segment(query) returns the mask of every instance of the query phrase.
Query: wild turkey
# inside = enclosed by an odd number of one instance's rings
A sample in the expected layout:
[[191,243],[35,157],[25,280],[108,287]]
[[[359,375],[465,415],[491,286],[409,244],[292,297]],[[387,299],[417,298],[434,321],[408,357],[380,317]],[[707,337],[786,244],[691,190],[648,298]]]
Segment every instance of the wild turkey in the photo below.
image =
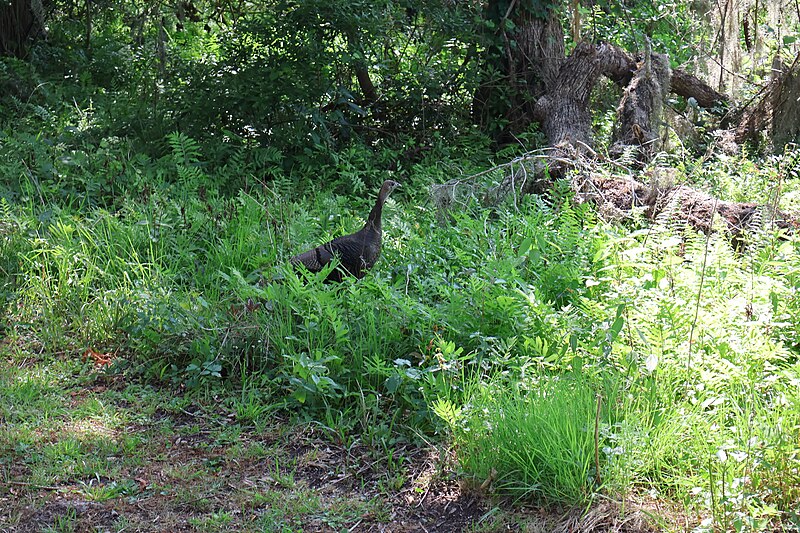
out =
[[366,223],[362,229],[355,233],[335,238],[331,241],[291,258],[290,263],[295,266],[301,265],[311,272],[319,272],[336,257],[340,265],[327,276],[326,281],[340,282],[344,276],[351,275],[359,279],[375,264],[380,255],[382,231],[381,227],[382,209],[389,194],[400,184],[392,180],[386,180],[382,185],[376,202],[369,215]]

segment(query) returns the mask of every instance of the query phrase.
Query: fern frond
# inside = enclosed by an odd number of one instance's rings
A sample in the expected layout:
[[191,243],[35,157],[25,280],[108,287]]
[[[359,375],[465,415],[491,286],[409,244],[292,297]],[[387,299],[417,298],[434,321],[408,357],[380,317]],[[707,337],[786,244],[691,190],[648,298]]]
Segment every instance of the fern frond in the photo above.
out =
[[800,177],[800,150],[797,145],[793,143],[790,143],[786,145],[783,157],[780,166],[780,173],[785,178],[795,178]]
[[200,159],[200,147],[198,142],[190,137],[180,132],[174,132],[167,135],[167,140],[172,152],[172,156],[176,163],[186,165],[197,164]]
[[198,166],[185,166],[179,163],[176,167],[178,175],[178,180],[182,187],[189,190],[195,190],[204,178],[204,175]]

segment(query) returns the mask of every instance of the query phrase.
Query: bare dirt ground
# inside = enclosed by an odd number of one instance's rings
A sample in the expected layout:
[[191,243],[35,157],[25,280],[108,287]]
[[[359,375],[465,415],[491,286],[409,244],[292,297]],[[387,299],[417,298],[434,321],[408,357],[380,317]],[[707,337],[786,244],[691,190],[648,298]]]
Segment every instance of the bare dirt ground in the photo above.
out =
[[[30,532],[46,530],[93,531],[245,531],[462,531],[479,521],[490,507],[475,495],[464,493],[454,480],[433,481],[435,465],[425,452],[408,449],[401,471],[391,474],[371,452],[357,448],[348,450],[322,441],[308,431],[294,431],[281,437],[269,434],[241,434],[236,448],[272,450],[271,456],[257,457],[239,456],[230,446],[213,446],[214,429],[208,430],[187,415],[175,427],[193,426],[192,436],[166,436],[149,444],[150,452],[145,463],[125,468],[120,477],[136,481],[135,494],[103,501],[87,499],[85,484],[101,485],[113,483],[109,477],[47,486],[16,480],[29,477],[21,464],[6,471],[13,478],[0,502],[2,519],[13,519],[14,525],[0,527],[1,531]],[[149,432],[144,427],[126,427],[126,432]]]
[[258,428],[242,424],[222,406],[187,404],[179,407],[164,402],[167,391],[140,389],[130,391],[120,378],[101,377],[90,385],[74,383],[63,390],[49,390],[50,398],[62,404],[32,425],[33,414],[16,416],[13,404],[8,407],[4,433],[0,435],[0,532],[72,531],[277,531],[332,532],[585,531],[657,531],[649,515],[664,516],[662,510],[629,502],[624,508],[609,502],[574,510],[527,507],[491,498],[491,485],[483,488],[460,481],[448,452],[426,444],[398,441],[387,447],[367,446],[358,436],[338,435],[318,424],[294,425],[277,418]]

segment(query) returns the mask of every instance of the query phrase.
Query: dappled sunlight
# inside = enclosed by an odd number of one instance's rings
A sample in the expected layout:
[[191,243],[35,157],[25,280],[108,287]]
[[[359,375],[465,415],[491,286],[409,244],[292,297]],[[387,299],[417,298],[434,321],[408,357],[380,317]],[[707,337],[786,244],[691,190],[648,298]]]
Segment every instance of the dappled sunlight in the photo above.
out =
[[73,437],[85,442],[90,442],[100,439],[115,439],[119,437],[120,431],[118,428],[110,426],[107,421],[95,418],[90,418],[86,419],[74,420],[64,424],[60,429],[59,434],[59,438],[68,437]]
[[800,502],[800,212],[799,100],[800,40],[794,39],[800,15],[791,0],[763,2],[723,0],[709,13],[700,2],[353,2],[293,0],[251,10],[248,3],[108,1],[104,10],[38,9],[40,1],[0,0],[0,363],[0,523],[33,530],[484,531],[762,531],[792,528]]

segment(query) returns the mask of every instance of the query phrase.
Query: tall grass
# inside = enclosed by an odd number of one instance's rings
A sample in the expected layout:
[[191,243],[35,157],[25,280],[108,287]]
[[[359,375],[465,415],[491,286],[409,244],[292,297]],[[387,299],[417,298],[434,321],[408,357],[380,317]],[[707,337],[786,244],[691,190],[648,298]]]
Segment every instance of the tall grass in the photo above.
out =
[[798,395],[797,328],[800,261],[796,241],[757,236],[743,252],[736,252],[724,237],[698,235],[667,223],[636,232],[594,220],[590,209],[556,193],[548,200],[532,197],[494,211],[469,203],[444,226],[422,194],[399,195],[386,206],[384,256],[366,278],[335,285],[287,268],[285,259],[300,250],[361,226],[371,203],[323,191],[289,196],[264,187],[226,195],[215,189],[189,139],[174,138],[173,155],[162,160],[163,176],[110,211],[90,203],[57,202],[43,186],[43,200],[0,204],[0,253],[5,329],[16,344],[74,357],[89,349],[117,354],[117,367],[185,386],[190,393],[235,388],[235,411],[251,422],[281,408],[336,425],[371,427],[376,435],[404,427],[426,432],[451,431],[460,466],[479,486],[505,494],[570,504],[584,502],[598,492],[618,497],[644,492],[677,501],[727,527],[778,523],[798,503]]
[[464,424],[455,426],[461,465],[479,485],[521,498],[533,498],[550,502],[574,504],[583,502],[592,494],[597,477],[594,466],[595,393],[586,383],[569,379],[541,378],[518,383],[515,387],[499,387],[492,385],[478,389],[463,413]]
[[[478,484],[510,495],[529,493],[548,501],[569,504],[582,503],[596,491],[619,495],[645,490],[659,498],[685,501],[688,509],[709,516],[710,524],[733,529],[771,527],[779,515],[789,519],[797,502],[796,491],[779,489],[797,483],[798,407],[795,394],[798,368],[793,322],[780,319],[792,315],[797,287],[794,275],[798,259],[796,241],[762,239],[743,253],[736,253],[721,233],[708,237],[678,228],[657,226],[629,236],[606,227],[607,234],[592,233],[595,262],[576,269],[600,291],[572,293],[572,302],[542,301],[539,295],[548,289],[534,282],[519,293],[528,297],[515,303],[511,292],[503,294],[509,318],[532,313],[524,322],[529,328],[506,333],[505,341],[522,338],[527,342],[511,344],[511,358],[492,357],[511,364],[496,371],[492,387],[468,386],[462,403],[440,398],[436,411],[451,426],[461,466]],[[589,391],[576,399],[573,381],[560,396],[574,408],[549,400],[549,388],[520,387],[527,372],[531,383],[563,382],[564,369],[581,370],[577,386]],[[596,394],[602,404],[598,419],[597,464],[591,462],[589,437],[590,399]],[[561,490],[551,469],[567,464],[563,456],[571,457],[582,482],[569,484],[570,490]],[[788,451],[786,438],[795,442],[794,451]],[[559,345],[563,348],[541,350],[542,346]],[[531,332],[543,334],[533,343]],[[492,305],[482,305],[482,313],[492,309]]]

